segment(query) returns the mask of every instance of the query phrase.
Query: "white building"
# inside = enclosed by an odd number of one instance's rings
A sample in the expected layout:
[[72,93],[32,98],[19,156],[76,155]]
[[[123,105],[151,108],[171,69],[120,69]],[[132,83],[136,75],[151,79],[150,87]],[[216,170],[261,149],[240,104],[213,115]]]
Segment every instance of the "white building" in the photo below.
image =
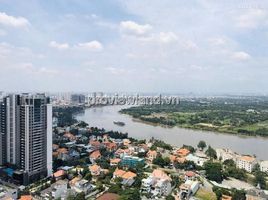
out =
[[240,158],[239,156],[236,162],[237,167],[241,169],[245,169],[246,171],[251,173],[254,167],[257,163],[257,162],[256,158],[249,156],[241,156]]
[[198,191],[199,187],[199,183],[200,182],[196,181],[187,180],[185,183],[180,186],[180,199],[187,199],[192,195],[193,195]]
[[60,180],[60,182],[59,180],[53,188],[51,192],[51,195],[53,199],[57,199],[61,197],[65,192],[66,194],[67,188],[67,182],[65,181]]
[[223,162],[226,160],[231,160],[236,161],[236,160],[239,155],[235,153],[229,149],[223,149],[220,148],[216,149],[217,158]]
[[268,161],[261,161],[260,164],[260,169],[263,173],[264,172],[268,173]]
[[186,160],[188,161],[192,161],[193,162],[197,165],[199,166],[203,166],[205,162],[209,160],[208,158],[201,157],[191,154],[190,154],[186,156]]
[[164,172],[161,170],[157,170],[157,169],[153,171],[153,173],[147,178],[142,180],[141,192],[145,193],[149,193],[153,195],[154,196],[166,196],[170,194],[171,192],[171,180],[169,176]]

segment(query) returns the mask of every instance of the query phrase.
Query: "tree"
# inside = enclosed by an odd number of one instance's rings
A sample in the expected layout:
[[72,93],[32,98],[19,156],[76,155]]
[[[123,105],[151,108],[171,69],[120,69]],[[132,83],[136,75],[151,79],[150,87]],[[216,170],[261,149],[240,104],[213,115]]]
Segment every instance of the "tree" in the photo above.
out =
[[254,182],[255,186],[259,186],[261,189],[265,189],[266,188],[266,184],[265,173],[261,172],[262,171],[258,171],[254,173],[255,179],[254,177]]
[[172,195],[168,195],[166,198],[166,200],[175,200],[175,199]]
[[170,164],[170,159],[168,158],[164,158],[160,155],[156,155],[158,156],[153,160],[153,164],[158,165],[162,167],[166,166]]
[[223,179],[222,165],[219,163],[215,163],[211,161],[209,161],[204,164],[204,168],[206,172],[206,177],[210,180],[215,181],[221,183]]
[[238,190],[234,189],[232,192],[232,200],[246,200],[246,192],[243,190]]
[[85,193],[83,192],[79,193],[78,193],[75,198],[77,200],[85,200],[86,198],[85,197]]
[[217,154],[215,150],[210,146],[209,146],[205,153],[206,155],[212,159],[216,159],[217,158]]
[[205,141],[200,141],[197,146],[197,147],[203,151],[204,149],[204,148],[208,147],[207,146]]

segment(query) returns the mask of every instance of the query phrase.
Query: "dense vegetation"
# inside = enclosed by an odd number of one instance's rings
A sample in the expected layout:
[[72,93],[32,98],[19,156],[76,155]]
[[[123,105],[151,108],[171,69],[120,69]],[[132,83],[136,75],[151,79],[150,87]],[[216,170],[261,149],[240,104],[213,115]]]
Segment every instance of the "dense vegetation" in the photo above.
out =
[[231,97],[229,98],[205,98],[185,99],[181,100],[179,105],[146,105],[137,107],[133,107],[121,110],[120,113],[128,114],[143,121],[164,125],[171,126],[177,125],[181,127],[215,131],[237,134],[268,136],[268,97]]
[[80,113],[84,110],[83,107],[53,107],[53,117],[57,118],[58,122],[57,126],[62,127],[66,126],[70,126],[76,123],[77,123],[77,121],[74,116],[76,114]]

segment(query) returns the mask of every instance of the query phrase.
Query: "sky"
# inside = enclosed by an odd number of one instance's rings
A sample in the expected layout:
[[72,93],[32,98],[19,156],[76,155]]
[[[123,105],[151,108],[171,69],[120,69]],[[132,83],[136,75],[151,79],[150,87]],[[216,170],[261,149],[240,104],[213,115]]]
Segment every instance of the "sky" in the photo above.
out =
[[160,92],[183,93],[222,93],[239,94],[245,93],[268,94],[268,1],[258,0],[226,0],[222,1],[208,0],[114,0],[27,0],[27,2],[19,0],[0,0],[0,91],[13,91],[90,92],[94,91],[113,92]]

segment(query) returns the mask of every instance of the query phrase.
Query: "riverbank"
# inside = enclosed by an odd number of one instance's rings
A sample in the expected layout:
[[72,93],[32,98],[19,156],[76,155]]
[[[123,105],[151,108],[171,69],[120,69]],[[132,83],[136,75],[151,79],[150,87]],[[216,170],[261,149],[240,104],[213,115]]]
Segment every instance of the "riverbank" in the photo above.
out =
[[176,127],[186,129],[202,131],[207,131],[222,134],[226,134],[240,136],[253,137],[268,138],[268,135],[260,135],[252,133],[244,133],[226,129],[216,129],[218,128],[202,125],[200,122],[200,126],[181,124],[171,125],[167,125],[163,123],[157,123],[145,120],[140,118],[134,117],[129,114],[121,113],[123,114],[132,117],[133,121],[137,122],[142,123],[153,126],[159,126],[165,128],[172,128]]
[[238,135],[257,136],[268,137],[268,112],[264,107],[267,103],[266,101],[261,104],[256,103],[249,100],[236,103],[236,105],[230,100],[230,106],[226,101],[224,105],[219,99],[218,101],[205,104],[198,102],[193,102],[185,101],[179,105],[150,105],[126,108],[119,111],[122,114],[127,114],[136,119],[158,125],[164,125],[169,127],[173,127],[177,126],[183,128],[188,128],[196,130],[214,131],[220,133],[226,133]]

